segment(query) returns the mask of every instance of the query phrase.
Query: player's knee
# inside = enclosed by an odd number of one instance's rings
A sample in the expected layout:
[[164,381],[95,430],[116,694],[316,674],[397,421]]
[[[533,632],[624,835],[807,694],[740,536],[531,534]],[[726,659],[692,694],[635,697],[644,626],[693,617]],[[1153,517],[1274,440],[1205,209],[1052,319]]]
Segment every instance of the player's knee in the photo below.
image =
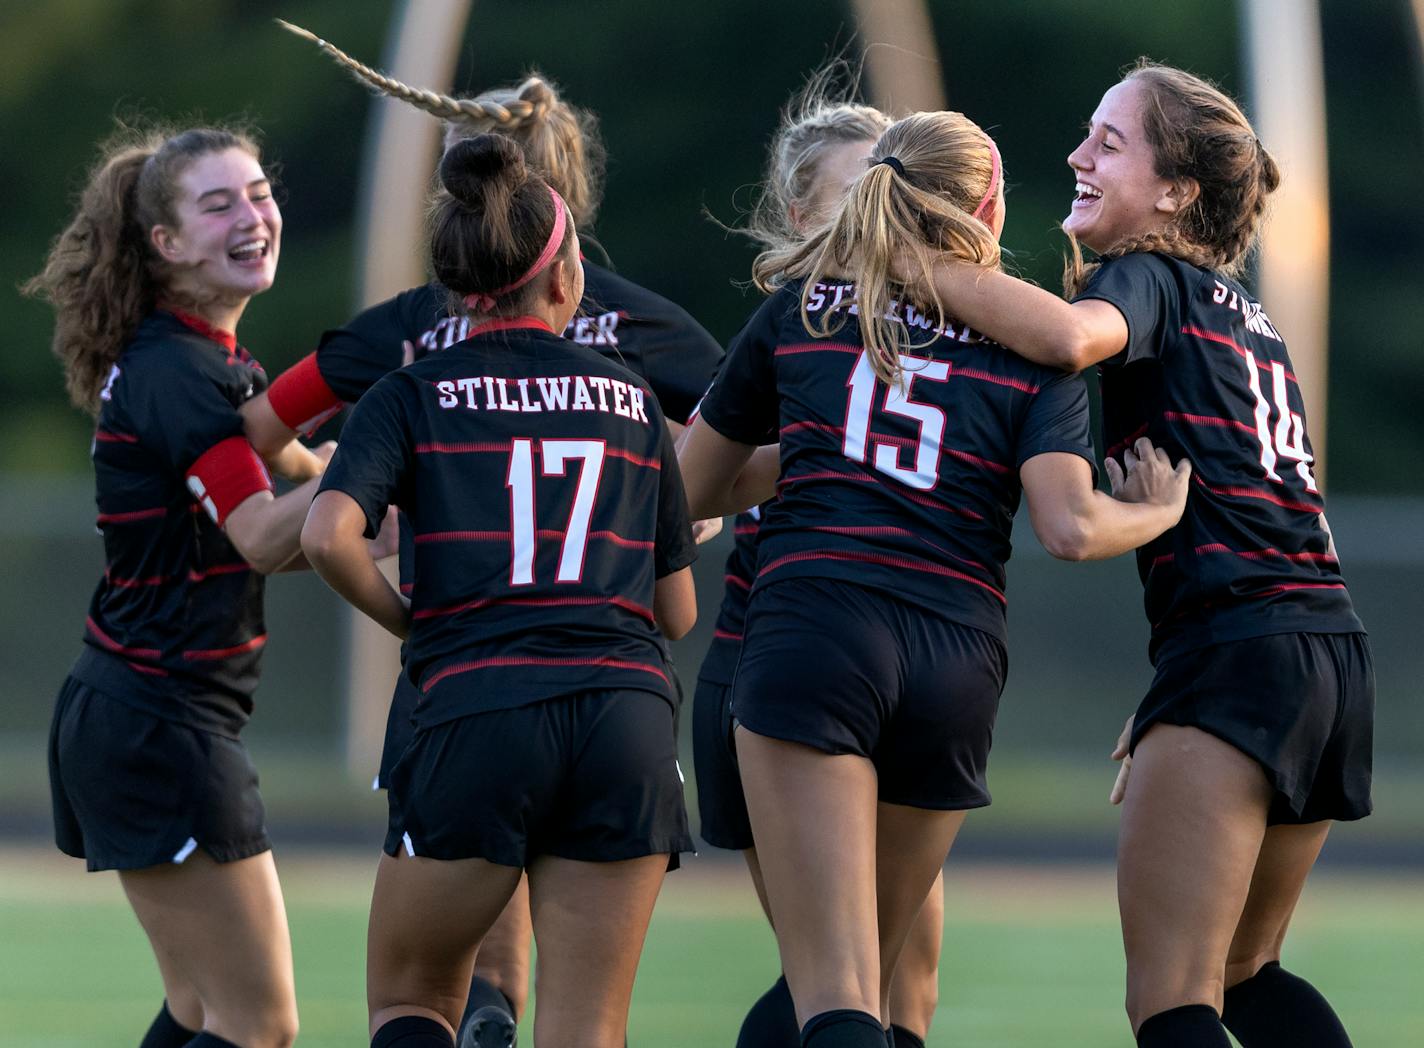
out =
[[289,1003],[261,1008],[256,1007],[238,1008],[227,1014],[209,1011],[208,1028],[218,1035],[247,1048],[291,1048],[299,1032],[298,1014],[295,1001]]
[[501,992],[508,1001],[516,1019],[522,1018],[527,1004],[529,980],[529,958],[501,956],[493,958],[478,957],[474,971],[474,975],[487,981]]
[[1228,957],[1225,969],[1224,987],[1228,989],[1252,977],[1268,963],[1279,962],[1280,952],[1279,947],[1268,947],[1239,952],[1233,951]]
[[1151,1016],[1178,1007],[1194,1004],[1208,1004],[1220,1010],[1225,989],[1221,972],[1190,973],[1183,971],[1129,971],[1125,1008],[1134,1029]]

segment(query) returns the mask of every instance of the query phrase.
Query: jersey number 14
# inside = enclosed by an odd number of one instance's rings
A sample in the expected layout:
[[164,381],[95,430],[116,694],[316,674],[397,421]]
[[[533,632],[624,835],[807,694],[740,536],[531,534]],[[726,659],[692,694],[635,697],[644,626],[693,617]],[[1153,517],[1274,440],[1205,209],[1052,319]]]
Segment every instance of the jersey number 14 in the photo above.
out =
[[1276,483],[1284,483],[1276,468],[1278,460],[1295,461],[1296,470],[1309,492],[1315,493],[1318,489],[1310,467],[1314,457],[1305,449],[1303,418],[1291,410],[1287,396],[1287,379],[1284,364],[1277,361],[1268,361],[1277,420],[1274,429],[1270,424],[1271,404],[1267,402],[1262,385],[1262,366],[1248,350],[1243,356],[1248,375],[1249,385],[1255,401],[1254,417],[1256,434],[1261,446],[1260,462],[1268,479]]

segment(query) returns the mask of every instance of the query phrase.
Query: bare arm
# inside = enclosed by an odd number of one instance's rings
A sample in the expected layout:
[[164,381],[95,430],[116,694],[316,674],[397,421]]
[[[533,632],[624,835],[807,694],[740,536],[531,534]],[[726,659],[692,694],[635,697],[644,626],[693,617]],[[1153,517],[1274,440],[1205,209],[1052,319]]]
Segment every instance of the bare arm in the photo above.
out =
[[688,566],[657,580],[654,595],[654,617],[660,631],[670,640],[678,640],[687,634],[696,622],[697,609],[692,569]]
[[230,512],[223,525],[226,535],[243,558],[258,572],[268,575],[280,570],[301,553],[300,536],[309,505],[317,490],[318,480],[312,479],[283,495],[275,496],[269,491],[260,491],[248,497]]
[[240,408],[243,419],[245,435],[259,455],[276,469],[275,464],[297,437],[297,432],[286,426],[271,407],[267,393],[263,392],[248,399]]
[[932,283],[949,313],[1023,357],[1048,366],[1076,372],[1114,356],[1127,345],[1129,334],[1126,320],[1116,307],[1102,300],[1089,299],[1072,304],[1043,289],[999,271],[987,271],[945,258],[931,269]]
[[1143,439],[1137,443],[1137,455],[1129,452],[1127,475],[1111,459],[1107,467],[1115,495],[1110,496],[1093,488],[1091,466],[1079,456],[1057,451],[1036,456],[1023,463],[1021,477],[1028,501],[1031,522],[1045,549],[1059,559],[1079,561],[1110,558],[1141,546],[1177,523],[1185,506],[1191,469],[1185,458],[1174,470],[1166,453]]
[[730,440],[712,428],[699,416],[687,430],[680,443],[679,460],[692,516],[698,519],[735,513],[756,505],[773,495],[779,471],[779,448],[775,445],[760,448]]
[[336,592],[355,607],[397,637],[404,639],[410,631],[410,611],[408,601],[393,588],[377,566],[364,535],[366,524],[365,516],[359,505],[345,492],[330,490],[320,494],[312,503],[301,533],[302,548],[318,575]]

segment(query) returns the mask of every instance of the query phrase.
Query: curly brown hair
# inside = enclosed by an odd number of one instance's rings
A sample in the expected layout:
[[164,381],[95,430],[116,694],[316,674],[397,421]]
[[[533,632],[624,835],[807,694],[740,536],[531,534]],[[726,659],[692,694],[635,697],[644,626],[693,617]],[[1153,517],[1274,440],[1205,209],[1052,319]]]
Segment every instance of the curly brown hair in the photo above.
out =
[[179,178],[198,157],[237,148],[262,161],[254,133],[246,129],[207,127],[184,129],[123,127],[101,146],[99,158],[92,168],[71,221],[52,244],[43,269],[21,286],[22,293],[50,302],[57,316],[51,349],[64,365],[67,390],[74,405],[97,415],[100,391],[123,348],[166,287],[172,271],[153,248],[148,235],[156,225],[178,226],[176,204]]

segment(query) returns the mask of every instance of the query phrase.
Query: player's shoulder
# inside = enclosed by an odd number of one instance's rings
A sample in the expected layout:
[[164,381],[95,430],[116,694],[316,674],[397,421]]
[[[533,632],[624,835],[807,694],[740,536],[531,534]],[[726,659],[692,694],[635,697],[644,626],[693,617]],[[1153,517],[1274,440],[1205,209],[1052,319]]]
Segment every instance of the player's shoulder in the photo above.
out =
[[582,305],[585,311],[597,313],[614,312],[635,323],[661,322],[672,326],[690,328],[702,331],[701,325],[684,309],[670,299],[602,265],[585,259],[583,263],[585,287]]

